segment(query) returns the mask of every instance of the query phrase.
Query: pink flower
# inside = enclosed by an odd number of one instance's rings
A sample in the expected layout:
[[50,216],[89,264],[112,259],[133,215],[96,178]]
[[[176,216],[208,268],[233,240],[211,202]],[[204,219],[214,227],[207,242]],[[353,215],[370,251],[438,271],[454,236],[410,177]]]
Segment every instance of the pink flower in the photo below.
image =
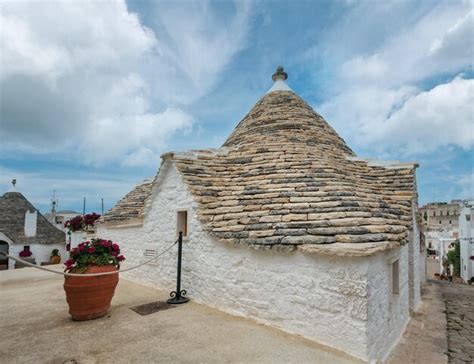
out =
[[95,248],[94,247],[90,247],[88,250],[88,254],[89,252],[90,254],[95,252]]
[[119,251],[119,245],[115,243],[112,244],[112,249],[116,251]]
[[31,251],[27,250],[24,250],[20,252],[19,255],[21,257],[30,257],[32,255]]
[[74,265],[74,261],[72,259],[68,259],[64,264],[65,264],[66,268],[70,268]]
[[125,260],[125,257],[122,255],[121,255],[117,257],[117,260],[121,262]]

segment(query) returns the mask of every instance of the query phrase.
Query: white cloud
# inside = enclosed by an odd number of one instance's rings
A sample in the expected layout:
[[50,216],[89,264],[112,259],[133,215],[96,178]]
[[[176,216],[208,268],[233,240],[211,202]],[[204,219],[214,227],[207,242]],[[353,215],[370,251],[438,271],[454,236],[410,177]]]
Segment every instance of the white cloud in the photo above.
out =
[[150,51],[156,41],[152,31],[142,26],[137,16],[128,12],[125,3],[121,1],[95,2],[59,2],[19,1],[17,2],[3,2],[1,6],[2,68],[0,72],[2,78],[18,74],[39,76],[53,83],[59,78],[74,72],[82,71],[95,72],[99,70],[118,71],[133,69],[136,61],[142,57],[143,52]]
[[[104,163],[118,156],[123,159],[121,163],[127,166],[152,165],[156,164],[159,160],[158,149],[151,147],[147,147],[156,145],[160,146],[165,144],[166,140],[174,133],[179,130],[184,133],[192,127],[192,117],[178,109],[168,109],[159,114],[142,114],[128,117],[116,118],[105,118],[97,120],[91,125],[90,135],[81,146],[84,155],[86,163]],[[117,125],[128,125],[124,128]]]
[[468,80],[458,77],[450,82],[439,85],[428,91],[418,93],[410,98],[396,111],[384,120],[380,128],[372,129],[372,133],[366,129],[369,141],[390,141],[390,149],[402,149],[404,154],[412,154],[432,152],[440,147],[445,147],[451,144],[467,149],[474,147],[474,80]]
[[[474,13],[466,3],[460,2],[456,3],[441,3],[430,11],[414,21],[409,28],[392,32],[385,40],[380,47],[364,53],[355,55],[352,59],[347,60],[342,66],[342,75],[345,80],[356,81],[365,83],[370,82],[383,83],[390,86],[399,86],[408,82],[417,82],[438,73],[452,72],[457,73],[471,66],[473,50],[472,34],[474,33]],[[403,16],[401,13],[396,16]]]
[[4,138],[1,148],[5,151],[20,150],[33,153],[66,152],[79,151],[81,162],[98,165],[110,162],[118,162],[128,166],[150,163],[150,159],[159,155],[170,137],[179,132],[185,132],[192,127],[193,117],[184,111],[185,105],[207,93],[217,81],[220,74],[235,54],[244,46],[249,12],[248,6],[236,4],[236,12],[223,19],[206,3],[176,8],[173,4],[158,5],[156,32],[142,25],[137,15],[128,11],[125,1],[50,2],[38,1],[11,1],[0,4],[0,132]]
[[158,79],[156,93],[168,102],[177,103],[190,103],[204,95],[214,87],[221,74],[237,52],[244,48],[249,30],[251,10],[248,2],[234,2],[235,11],[227,14],[217,7],[211,6],[211,1],[200,1],[198,2],[177,2],[166,4],[156,3],[153,12],[157,22],[156,31],[157,36],[160,40],[159,45],[160,57],[156,58],[152,64],[153,71],[149,74]]
[[452,62],[464,64],[464,65],[472,63],[473,52],[474,16],[474,10],[470,10],[465,16],[460,18],[453,26],[449,28],[440,36],[433,41],[430,47],[430,55],[435,56],[442,57]]
[[[336,72],[339,76],[331,84],[326,101],[316,108],[352,143],[366,150],[374,150],[386,157],[430,152],[444,146],[455,145],[468,149],[474,146],[473,128],[473,81],[463,79],[462,72],[471,69],[473,49],[472,36],[474,29],[473,12],[468,1],[438,3],[427,11],[420,5],[394,3],[390,4],[372,2],[370,7],[364,2],[359,3],[346,15],[346,21],[365,11],[367,24],[354,23],[351,36],[365,39],[364,34],[373,39],[373,48],[366,46],[343,58]],[[342,30],[347,31],[347,22],[342,21],[340,26],[335,28],[332,37],[340,36],[341,41],[334,45],[328,45],[328,54],[339,54],[334,49],[345,43]],[[388,18],[386,28],[380,26],[377,14]],[[441,84],[438,80],[447,76],[452,74],[453,80]],[[392,25],[392,18],[406,20],[403,24]],[[371,35],[366,30],[375,28],[381,30]],[[423,90],[423,83],[436,85]],[[388,33],[378,39],[378,33]]]

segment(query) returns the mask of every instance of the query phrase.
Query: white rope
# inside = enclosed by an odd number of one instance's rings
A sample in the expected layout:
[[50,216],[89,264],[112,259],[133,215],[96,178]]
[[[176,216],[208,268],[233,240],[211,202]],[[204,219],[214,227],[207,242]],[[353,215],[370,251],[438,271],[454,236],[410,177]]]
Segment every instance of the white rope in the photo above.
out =
[[94,273],[86,274],[70,273],[62,272],[46,268],[42,266],[38,266],[24,260],[11,256],[4,252],[0,252],[3,255],[13,260],[21,263],[27,266],[53,273],[71,277],[84,277],[101,276],[108,275],[117,274],[132,270],[140,267],[149,263],[154,260],[155,260],[167,252],[175,245],[179,242],[177,239],[172,245],[156,256],[140,264],[126,269],[110,272]]

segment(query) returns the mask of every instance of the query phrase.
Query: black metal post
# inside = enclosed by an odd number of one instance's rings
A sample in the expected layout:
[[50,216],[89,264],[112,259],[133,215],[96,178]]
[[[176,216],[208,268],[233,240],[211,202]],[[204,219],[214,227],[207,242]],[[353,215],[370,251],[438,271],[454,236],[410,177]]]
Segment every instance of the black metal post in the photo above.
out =
[[177,276],[177,286],[176,291],[172,291],[170,294],[171,298],[167,300],[167,303],[172,304],[182,304],[188,302],[189,300],[188,298],[184,297],[186,294],[186,290],[181,290],[181,271],[182,249],[182,233],[180,230],[179,234],[178,243],[178,253]]

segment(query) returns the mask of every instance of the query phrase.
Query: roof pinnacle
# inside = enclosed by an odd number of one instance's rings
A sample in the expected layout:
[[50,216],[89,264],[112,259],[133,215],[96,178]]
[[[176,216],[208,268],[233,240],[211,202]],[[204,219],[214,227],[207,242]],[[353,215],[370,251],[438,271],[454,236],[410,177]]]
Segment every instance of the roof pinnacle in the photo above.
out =
[[274,83],[271,88],[267,91],[267,94],[272,92],[279,91],[288,91],[293,92],[293,90],[286,84],[285,80],[287,80],[288,76],[288,75],[284,70],[282,66],[278,66],[276,72],[272,75],[272,79]]
[[282,66],[278,66],[276,71],[272,76],[272,80],[275,81],[280,80],[285,81],[288,77],[288,75],[284,70]]

